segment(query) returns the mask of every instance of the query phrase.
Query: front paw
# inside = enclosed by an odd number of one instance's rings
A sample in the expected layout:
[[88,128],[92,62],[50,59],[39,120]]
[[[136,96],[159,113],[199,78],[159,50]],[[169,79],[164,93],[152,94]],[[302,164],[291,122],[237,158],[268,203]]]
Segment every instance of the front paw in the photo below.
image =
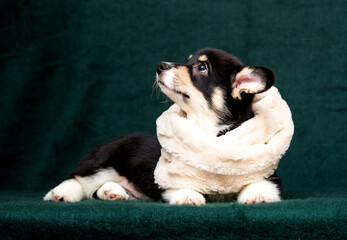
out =
[[267,180],[263,180],[263,181],[251,184],[245,187],[240,193],[237,199],[238,202],[241,203],[246,204],[257,203],[266,202],[264,203],[278,202],[281,200],[280,196],[280,192],[278,189],[276,184]]
[[195,205],[200,206],[198,205],[203,205],[207,202],[206,201],[202,194],[199,193],[193,190],[187,189],[167,189],[163,194],[163,199],[173,205]]
[[47,193],[44,198],[45,201],[56,201],[75,202],[80,201],[82,200],[84,195],[83,190],[81,184],[76,180],[74,179],[70,179],[63,182],[59,185]]

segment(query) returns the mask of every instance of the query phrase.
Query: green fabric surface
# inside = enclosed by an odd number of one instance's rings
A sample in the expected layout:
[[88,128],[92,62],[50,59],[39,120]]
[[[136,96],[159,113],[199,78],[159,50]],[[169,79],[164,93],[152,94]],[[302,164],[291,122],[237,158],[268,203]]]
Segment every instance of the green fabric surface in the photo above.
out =
[[121,201],[115,202],[96,200],[89,200],[77,203],[63,203],[41,202],[42,193],[24,193],[12,191],[1,191],[0,196],[0,239],[117,239],[121,238],[128,239],[144,238],[149,239],[158,239],[162,238],[173,239],[278,239],[347,239],[347,203],[346,194],[340,192],[318,193],[301,193],[298,200],[295,195],[287,196],[291,199],[279,203],[250,205],[242,205],[235,203],[226,203],[208,204],[202,207],[190,206],[172,206],[166,203],[135,201]]
[[[53,1],[45,0],[2,0],[0,4],[0,188],[0,239],[23,238],[78,238],[82,234],[85,238],[136,237],[203,237],[247,238],[346,239],[347,138],[346,134],[347,67],[347,0],[258,0],[209,1],[205,0],[154,1],[68,0]],[[277,77],[276,85],[291,108],[295,125],[295,132],[290,149],[279,164],[278,173],[283,181],[286,200],[280,203],[244,206],[233,203],[209,204],[200,208],[171,206],[161,203],[137,202],[104,202],[92,200],[75,204],[41,202],[42,194],[61,182],[91,148],[109,139],[128,132],[155,132],[155,120],[170,104],[165,97],[153,88],[156,65],[159,61],[185,62],[189,54],[203,47],[220,48],[235,55],[248,65],[259,65],[272,69]]]

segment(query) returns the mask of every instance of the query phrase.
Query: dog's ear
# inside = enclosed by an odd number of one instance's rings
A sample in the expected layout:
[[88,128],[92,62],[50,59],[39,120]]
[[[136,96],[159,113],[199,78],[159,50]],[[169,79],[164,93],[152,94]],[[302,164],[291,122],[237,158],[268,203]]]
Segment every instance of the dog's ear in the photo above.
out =
[[263,92],[269,89],[273,85],[275,81],[275,77],[274,73],[270,70],[266,68],[262,67],[257,67],[253,66],[251,67],[243,67],[237,74],[232,76],[231,80],[231,84],[232,90],[231,94],[234,99],[242,100],[241,93],[251,94],[255,94]]

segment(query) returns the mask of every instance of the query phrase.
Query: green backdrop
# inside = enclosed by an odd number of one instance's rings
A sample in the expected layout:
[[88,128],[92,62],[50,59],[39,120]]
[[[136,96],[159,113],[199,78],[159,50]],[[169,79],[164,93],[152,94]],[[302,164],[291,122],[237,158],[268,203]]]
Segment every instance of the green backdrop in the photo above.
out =
[[0,162],[0,189],[45,191],[61,181],[76,164],[92,147],[118,135],[134,131],[155,132],[155,120],[169,105],[164,97],[153,88],[156,64],[160,61],[184,62],[189,54],[203,47],[213,47],[223,49],[240,58],[245,64],[266,66],[274,71],[277,77],[276,85],[291,108],[295,124],[295,133],[290,149],[280,163],[278,173],[283,177],[285,191],[345,189],[347,185],[346,176],[346,158],[347,152],[346,121],[347,111],[346,104],[347,88],[346,79],[347,27],[346,1],[339,0],[327,1],[304,0],[296,1],[277,1],[273,0],[255,1],[209,1],[205,0],[173,1],[145,1],[77,0],[51,1],[1,1],[0,6]]
[[[0,5],[0,239],[135,239],[140,238],[157,239],[168,238],[178,239],[347,239],[347,166],[346,162],[347,72],[347,0],[232,0],[175,0],[128,1],[100,0],[1,0]],[[221,48],[240,58],[245,64],[265,66],[273,70],[277,77],[276,85],[292,110],[295,126],[295,133],[290,149],[281,161],[278,171],[284,182],[285,201],[273,204],[242,205],[235,203],[214,203],[200,207],[188,206],[171,206],[166,203],[133,201],[106,202],[99,200],[90,200],[77,203],[55,203],[42,201],[43,194],[64,179],[84,155],[93,147],[109,139],[128,132],[155,132],[155,120],[170,104],[163,95],[153,88],[156,66],[159,61],[185,62],[189,54],[203,47]]]

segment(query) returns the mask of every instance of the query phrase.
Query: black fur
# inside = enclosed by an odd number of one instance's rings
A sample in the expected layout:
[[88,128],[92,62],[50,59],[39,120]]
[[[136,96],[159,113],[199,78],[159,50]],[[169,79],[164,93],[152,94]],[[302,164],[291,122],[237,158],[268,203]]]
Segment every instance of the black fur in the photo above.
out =
[[[187,65],[191,73],[193,85],[202,92],[205,98],[209,103],[211,108],[213,108],[212,101],[212,96],[213,90],[217,87],[222,90],[226,99],[226,106],[229,111],[219,111],[214,109],[220,118],[220,124],[230,126],[228,129],[229,131],[239,126],[243,122],[254,116],[251,110],[251,105],[254,95],[244,94],[242,101],[233,99],[231,95],[231,87],[232,79],[244,66],[242,62],[228,53],[221,50],[213,49],[200,49],[193,57],[188,60]],[[206,55],[209,68],[208,76],[197,76],[192,73],[192,67],[198,60],[200,55]]]
[[160,200],[162,192],[154,182],[154,170],[159,159],[161,147],[155,134],[135,133],[131,133],[111,140],[94,148],[79,164],[74,171],[70,173],[69,178],[71,178],[77,175],[83,177],[93,175],[99,170],[111,167],[115,169],[121,176],[125,176],[129,181],[133,182],[138,189],[149,197],[155,200]]

